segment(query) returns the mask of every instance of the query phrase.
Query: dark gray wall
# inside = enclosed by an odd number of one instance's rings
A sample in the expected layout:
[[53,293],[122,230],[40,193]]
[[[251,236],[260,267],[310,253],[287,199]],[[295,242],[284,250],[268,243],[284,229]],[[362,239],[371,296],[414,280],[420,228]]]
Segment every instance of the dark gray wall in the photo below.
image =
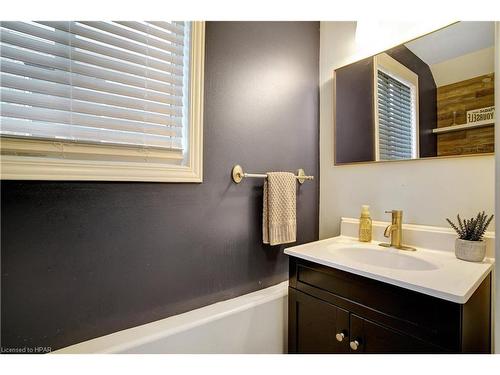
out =
[[375,160],[374,139],[373,66],[373,58],[370,57],[340,68],[335,71],[335,164],[370,161]]
[[198,184],[3,181],[1,188],[2,347],[49,346],[55,349],[267,287],[287,279],[287,260],[282,247],[263,246],[261,238],[262,180],[249,179],[238,185],[231,182],[230,173],[233,164],[240,163],[247,171],[294,170],[301,167],[317,178],[300,187],[297,200],[298,218],[298,243],[316,240],[318,235],[318,78],[319,24],[315,22],[228,22],[209,22],[206,31],[205,111],[204,122],[204,183]]

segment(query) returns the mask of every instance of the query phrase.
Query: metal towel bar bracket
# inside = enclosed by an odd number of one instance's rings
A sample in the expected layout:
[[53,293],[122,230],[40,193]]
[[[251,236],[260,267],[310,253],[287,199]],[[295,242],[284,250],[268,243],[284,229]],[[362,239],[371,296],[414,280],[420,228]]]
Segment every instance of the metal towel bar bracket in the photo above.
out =
[[[265,174],[246,173],[240,165],[235,165],[232,170],[232,178],[235,183],[239,184],[243,178],[267,178],[267,175]],[[297,173],[296,177],[299,183],[302,184],[307,180],[313,180],[315,176],[309,176],[305,175],[305,171],[302,169],[298,169],[296,173]]]

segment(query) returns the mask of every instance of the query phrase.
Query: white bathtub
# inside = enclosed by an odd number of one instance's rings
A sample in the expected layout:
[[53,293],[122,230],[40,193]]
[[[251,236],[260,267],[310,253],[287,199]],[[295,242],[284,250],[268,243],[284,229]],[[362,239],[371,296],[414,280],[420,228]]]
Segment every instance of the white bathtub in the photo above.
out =
[[168,353],[187,353],[191,354],[206,353],[267,353],[271,354],[287,352],[287,310],[288,280],[274,286],[258,291],[157,321],[128,329],[70,346],[53,352],[53,353],[126,353],[132,354],[147,353],[157,354]]

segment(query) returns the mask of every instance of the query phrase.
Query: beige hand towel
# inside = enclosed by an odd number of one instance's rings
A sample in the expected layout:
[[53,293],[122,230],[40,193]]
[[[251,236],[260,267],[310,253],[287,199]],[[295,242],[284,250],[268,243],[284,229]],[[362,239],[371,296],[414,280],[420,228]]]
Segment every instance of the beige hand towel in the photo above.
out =
[[296,178],[293,173],[285,172],[269,172],[264,183],[263,198],[263,242],[272,245],[284,244],[296,241]]

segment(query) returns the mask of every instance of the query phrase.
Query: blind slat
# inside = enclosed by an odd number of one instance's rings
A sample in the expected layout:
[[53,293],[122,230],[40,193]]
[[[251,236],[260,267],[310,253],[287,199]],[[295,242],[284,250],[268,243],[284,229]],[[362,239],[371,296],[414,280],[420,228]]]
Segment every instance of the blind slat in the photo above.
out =
[[153,25],[157,27],[179,35],[184,35],[184,31],[183,22],[175,22],[155,21],[148,21],[148,23]]
[[170,84],[148,78],[142,77],[105,68],[99,67],[57,56],[46,55],[7,45],[2,45],[0,52],[1,56],[30,65],[43,66],[49,69],[55,69],[67,72],[73,72],[84,75],[109,81],[121,83],[142,88],[145,88],[175,95],[182,95],[182,87],[170,85]]
[[413,133],[412,129],[408,129],[407,124],[401,121],[401,122],[394,118],[389,119],[389,120],[385,118],[381,118],[380,117],[379,122],[383,124],[382,130],[391,132],[393,130],[398,132],[398,134],[411,134]]
[[21,104],[27,106],[26,110],[29,110],[29,107],[39,107],[73,112],[77,112],[91,114],[113,118],[117,118],[156,123],[166,125],[170,125],[172,118],[170,117],[148,112],[105,105],[102,104],[54,96],[35,93],[31,92],[28,94],[19,90],[7,89],[2,87],[0,92],[3,102]]
[[107,33],[101,32],[90,27],[76,22],[52,21],[47,22],[40,22],[41,24],[76,35],[86,38],[111,46],[117,47],[128,51],[132,51],[147,56],[154,57],[167,62],[171,62],[182,66],[184,56],[171,53],[149,46],[144,45],[122,38],[117,37]]
[[165,148],[180,148],[180,141],[175,138],[135,132],[125,132],[127,131],[114,132],[107,129],[100,129],[83,127],[79,126],[54,123],[32,122],[26,122],[21,125],[19,120],[2,119],[2,132],[7,136],[26,138],[45,139],[49,139],[61,141],[80,141],[86,143],[103,143],[117,145],[136,145],[138,137],[142,138],[144,143],[150,147]]
[[388,88],[387,85],[379,82],[378,88],[382,88],[381,93],[381,95],[385,96],[388,98],[392,98],[396,100],[401,100],[405,101],[410,99],[411,95],[404,92],[400,92],[400,91]]
[[75,61],[80,61],[89,64],[139,76],[146,77],[176,85],[182,85],[182,75],[176,75],[168,72],[146,67],[149,61],[145,60],[142,65],[134,63],[129,63],[125,58],[121,59],[111,58],[107,56],[90,53],[84,51],[77,48],[71,47],[58,43],[52,43],[40,41],[7,31],[2,30],[2,42],[15,47],[20,47],[47,55],[58,56],[66,59],[70,62]]
[[401,140],[399,140],[387,138],[386,139],[382,138],[381,143],[382,144],[384,145],[386,149],[392,149],[390,148],[407,152],[409,145],[411,145],[411,142],[405,142]]
[[388,123],[389,124],[393,124],[397,125],[402,128],[408,130],[408,122],[412,123],[411,122],[411,119],[403,116],[399,113],[393,111],[389,112],[387,112],[382,109],[381,108],[380,113],[382,115],[379,119],[380,121],[384,121]]
[[89,76],[85,76],[80,74],[28,65],[10,61],[3,58],[0,62],[3,72],[27,78],[39,79],[39,80],[58,83],[95,90],[95,91],[111,93],[125,96],[154,101],[161,103],[170,104],[182,106],[182,97],[177,95],[167,94],[160,92],[113,82]]
[[392,108],[396,110],[401,113],[407,114],[410,118],[411,110],[407,108],[407,103],[412,100],[410,98],[403,100],[397,98],[391,97],[386,97],[383,93],[379,96],[378,101],[378,103],[384,108],[388,110],[392,109]]
[[402,95],[410,96],[411,94],[411,89],[410,89],[402,83],[395,83],[393,78],[391,77],[385,77],[379,76],[378,79],[378,84],[383,85],[388,89],[386,90],[392,91],[398,93]]
[[[164,33],[166,34],[163,40],[149,33],[138,32],[133,29],[128,29],[117,23],[98,21],[93,21],[89,22],[79,22],[82,24],[98,29],[141,43],[145,45],[152,46],[179,56],[183,56],[183,37],[174,34]],[[151,28],[150,25],[148,30]]]
[[171,106],[146,100],[111,94],[104,93],[72,86],[35,79],[27,79],[17,76],[0,73],[2,87],[8,87],[14,89],[49,95],[101,104],[106,104],[112,106],[123,107],[124,112],[131,108],[151,112],[179,116],[182,114],[182,107],[176,106]]
[[170,135],[173,130],[179,137],[182,131],[180,124],[173,123],[166,125],[155,124],[142,121],[140,122],[132,120],[120,119],[113,118],[111,122],[109,118],[94,115],[72,112],[61,110],[48,109],[40,107],[32,107],[28,108],[22,105],[8,103],[3,101],[1,105],[2,118],[7,117],[30,120],[30,121],[51,122],[69,124],[73,124],[81,126],[129,131],[136,129],[141,129],[146,133]]
[[142,65],[147,65],[165,72],[169,72],[183,76],[182,66],[177,65],[147,56],[111,47],[85,39],[76,36],[70,33],[56,29],[50,29],[46,27],[20,22],[0,22],[4,29],[4,35],[8,36],[9,30],[13,30],[26,35],[23,37],[33,37],[37,39],[42,39],[63,45],[80,49],[118,59]]
[[412,139],[412,136],[410,135],[398,135],[398,137],[390,136],[392,135],[384,132],[380,132],[379,137],[380,142],[383,143],[385,139],[386,140],[395,140],[399,141],[403,143],[411,143]]
[[[115,21],[115,23],[120,24],[129,28],[137,30],[148,34],[153,35],[161,39],[165,39],[173,42],[177,42],[184,34],[184,27],[181,27],[182,31],[173,36],[172,32],[156,26],[150,22],[146,23],[147,22],[129,21]],[[179,29],[179,28],[176,24],[176,28]]]

